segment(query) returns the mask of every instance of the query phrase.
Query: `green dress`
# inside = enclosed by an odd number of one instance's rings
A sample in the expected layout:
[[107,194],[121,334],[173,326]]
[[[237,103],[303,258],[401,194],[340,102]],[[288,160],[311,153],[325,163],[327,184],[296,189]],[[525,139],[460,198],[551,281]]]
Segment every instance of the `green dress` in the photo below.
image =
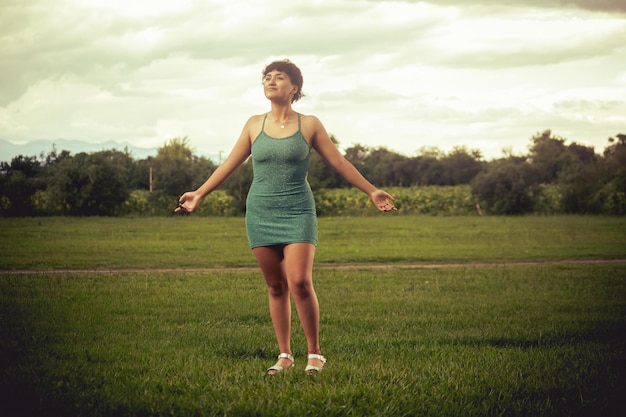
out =
[[247,196],[246,205],[246,228],[250,247],[283,245],[300,242],[317,244],[317,222],[314,197],[307,179],[311,152],[310,146],[302,134],[300,126],[300,114],[298,114],[298,132],[288,137],[279,139],[268,136],[264,130],[266,115],[263,124],[262,130],[252,144],[253,180]]

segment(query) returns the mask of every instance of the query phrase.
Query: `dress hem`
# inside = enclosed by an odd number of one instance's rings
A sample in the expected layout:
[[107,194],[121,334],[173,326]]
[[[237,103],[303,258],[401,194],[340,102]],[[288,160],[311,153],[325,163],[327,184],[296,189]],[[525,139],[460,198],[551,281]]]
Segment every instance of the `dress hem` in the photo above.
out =
[[313,245],[317,247],[317,241],[300,240],[296,240],[294,241],[282,242],[262,243],[258,244],[250,245],[250,249],[253,249],[259,247],[267,247],[285,245],[285,246],[290,244],[299,243],[308,243]]

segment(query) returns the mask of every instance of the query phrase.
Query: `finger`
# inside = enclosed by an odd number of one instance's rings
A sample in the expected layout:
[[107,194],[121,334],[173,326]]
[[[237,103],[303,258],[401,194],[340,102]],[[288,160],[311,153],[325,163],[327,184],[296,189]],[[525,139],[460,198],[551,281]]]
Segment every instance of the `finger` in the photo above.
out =
[[397,207],[396,207],[392,204],[388,202],[384,205],[384,211],[397,211]]

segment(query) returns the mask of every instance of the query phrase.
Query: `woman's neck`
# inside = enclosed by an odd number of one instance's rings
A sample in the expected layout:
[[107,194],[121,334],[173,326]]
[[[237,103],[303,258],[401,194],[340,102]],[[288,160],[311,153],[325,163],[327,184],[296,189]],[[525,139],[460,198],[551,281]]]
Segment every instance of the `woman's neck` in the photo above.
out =
[[295,113],[290,105],[285,106],[272,103],[272,107],[269,114],[272,119],[281,122],[287,120],[292,117]]
[[294,118],[295,113],[290,105],[286,106],[279,106],[273,103],[272,108],[268,115],[271,120],[282,128],[284,129],[286,125],[290,123]]

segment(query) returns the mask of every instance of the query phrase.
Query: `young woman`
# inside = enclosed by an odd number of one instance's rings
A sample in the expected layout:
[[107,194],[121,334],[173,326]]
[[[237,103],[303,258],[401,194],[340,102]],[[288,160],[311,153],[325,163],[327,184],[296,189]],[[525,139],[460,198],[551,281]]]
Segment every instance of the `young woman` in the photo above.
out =
[[293,110],[292,104],[302,97],[303,77],[298,67],[288,60],[271,62],[263,71],[264,94],[271,104],[270,112],[249,117],[240,136],[228,157],[197,191],[183,193],[176,211],[194,212],[204,197],[217,188],[251,155],[254,175],[246,203],[246,229],[250,245],[268,286],[270,314],[280,353],[277,363],[267,370],[267,374],[275,374],[295,365],[290,343],[291,333],[291,314],[290,295],[293,296],[299,318],[308,344],[307,373],[316,373],[322,369],[326,361],[321,352],[319,341],[319,306],[312,279],[314,256],[317,243],[317,223],[314,199],[307,178],[311,150],[315,149],[329,165],[335,169],[349,182],[370,196],[377,209],[384,212],[395,210],[392,196],[369,183],[351,163],[344,158],[329,137],[322,123],[314,116],[300,114]]

